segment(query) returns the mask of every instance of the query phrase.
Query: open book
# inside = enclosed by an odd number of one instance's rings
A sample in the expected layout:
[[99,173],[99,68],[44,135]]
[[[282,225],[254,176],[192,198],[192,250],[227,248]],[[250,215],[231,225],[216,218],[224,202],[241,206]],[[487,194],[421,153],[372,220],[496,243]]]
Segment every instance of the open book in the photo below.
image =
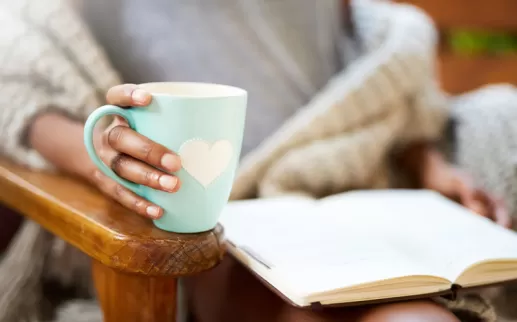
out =
[[493,284],[517,279],[517,234],[498,226],[434,192],[410,190],[374,190],[349,192],[316,201],[299,197],[292,197],[230,202],[223,212],[220,222],[224,226],[231,254],[291,303],[298,306],[323,305],[342,305],[398,298],[421,297],[450,293],[457,289]]

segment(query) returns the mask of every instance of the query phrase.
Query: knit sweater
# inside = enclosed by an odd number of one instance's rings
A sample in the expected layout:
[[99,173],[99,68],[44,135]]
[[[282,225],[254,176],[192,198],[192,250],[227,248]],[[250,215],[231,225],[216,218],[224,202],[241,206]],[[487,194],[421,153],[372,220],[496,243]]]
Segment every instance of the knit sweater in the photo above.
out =
[[18,163],[36,168],[49,168],[50,166],[39,154],[28,146],[26,141],[27,127],[34,117],[49,110],[57,110],[77,119],[84,120],[93,109],[103,104],[105,92],[112,86],[120,83],[118,76],[109,64],[105,56],[75,12],[61,0],[38,1],[26,0],[14,1],[0,0],[0,19],[5,27],[0,30],[1,95],[0,100],[0,151]]
[[[389,187],[389,155],[398,148],[415,141],[436,140],[440,137],[448,112],[448,99],[435,85],[434,65],[436,33],[431,21],[422,13],[411,7],[367,0],[354,2],[354,22],[364,55],[344,70],[321,81],[312,94],[305,92],[306,105],[300,100],[300,110],[257,148],[245,157],[234,186],[232,198],[246,198],[257,194],[264,197],[281,194],[300,193],[316,197],[350,189]],[[6,139],[0,143],[3,153],[20,163],[37,167],[45,166],[44,160],[24,144],[24,133],[31,119],[50,108],[58,109],[74,117],[83,118],[93,107],[101,104],[103,91],[119,80],[106,58],[77,16],[61,0],[20,0],[16,2],[0,0],[0,17],[10,28],[4,28],[0,43],[2,51],[2,90],[9,94],[1,96],[0,131]],[[72,265],[69,248],[62,250],[50,247],[57,242],[32,223],[27,221],[0,266],[0,314],[0,322],[39,321],[40,281],[50,273],[57,273],[56,277],[77,284],[78,276],[86,277],[85,265]],[[57,318],[63,321],[99,321],[98,311],[90,309],[71,312],[69,303],[59,309]],[[495,319],[484,303],[477,301],[469,308],[489,322]],[[274,32],[267,27],[262,45],[266,47],[270,35],[271,50],[277,48],[282,28]],[[281,70],[280,74],[294,84],[304,79],[297,74],[283,73],[286,67],[280,63],[267,70],[272,73]],[[472,301],[448,303],[451,308],[464,308]],[[245,68],[263,67],[260,60]],[[281,50],[279,56],[264,56],[274,60],[284,56]],[[490,99],[484,96],[479,101]]]
[[294,193],[318,197],[353,189],[370,188],[385,188],[402,184],[398,177],[390,176],[394,169],[389,169],[389,157],[392,152],[412,142],[439,140],[448,114],[448,104],[446,96],[437,88],[434,64],[437,36],[433,24],[429,18],[414,8],[373,1],[358,2],[354,4],[354,24],[363,49],[362,57],[331,78],[321,91],[293,117],[243,160],[231,196],[237,199],[247,198],[257,195],[265,197]]
[[[243,154],[251,150],[313,96],[342,65],[340,22],[340,0],[327,0],[315,2],[310,0],[252,1],[215,0],[211,1],[154,1],[152,6],[139,0],[111,1],[91,0],[77,2],[81,12],[125,82],[170,81],[197,81],[223,83],[246,88],[250,95]],[[39,167],[49,166],[23,142],[27,123],[37,114],[49,109],[58,109],[81,119],[103,103],[104,92],[112,85],[120,82],[103,53],[94,42],[81,20],[62,0],[38,1],[14,1],[0,0],[4,24],[16,26],[16,30],[5,28],[1,45],[3,70],[2,87],[5,93],[0,100],[0,104],[6,107],[0,118],[0,134],[9,139],[0,143],[1,151],[24,164]]]

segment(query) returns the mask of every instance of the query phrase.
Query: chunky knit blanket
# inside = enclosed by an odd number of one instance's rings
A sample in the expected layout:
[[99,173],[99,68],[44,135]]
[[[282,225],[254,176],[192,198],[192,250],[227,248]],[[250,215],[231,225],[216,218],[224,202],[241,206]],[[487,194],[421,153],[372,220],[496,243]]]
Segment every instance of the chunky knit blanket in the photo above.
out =
[[[353,19],[357,40],[362,48],[361,57],[332,79],[312,101],[253,152],[245,157],[235,183],[232,198],[267,197],[282,194],[302,194],[318,197],[357,188],[386,188],[401,185],[390,166],[390,155],[411,142],[426,140],[437,141],[441,139],[448,116],[452,115],[459,120],[454,159],[478,175],[478,181],[490,187],[502,187],[497,191],[508,198],[513,198],[513,186],[500,183],[509,178],[514,168],[507,155],[513,146],[510,139],[504,141],[508,146],[497,148],[486,140],[514,135],[508,121],[502,128],[498,123],[503,115],[513,116],[517,111],[516,90],[511,87],[493,87],[457,98],[449,98],[438,89],[434,72],[436,33],[432,23],[425,15],[412,7],[368,0],[353,2]],[[3,152],[19,163],[34,167],[48,167],[44,160],[24,144],[25,127],[34,116],[50,108],[56,108],[74,117],[83,118],[90,112],[90,107],[102,105],[101,95],[108,88],[119,81],[106,59],[76,15],[62,1],[0,0],[0,18],[8,27],[2,28],[0,40],[1,63],[0,134],[4,139],[0,143]],[[43,321],[101,321],[101,314],[94,301],[77,299],[92,295],[88,263],[85,257],[50,235],[33,222],[26,222],[0,264],[0,322]],[[455,301],[439,300],[465,321],[496,321],[492,305],[478,295],[472,294]],[[54,285],[76,287],[76,299],[67,298],[51,301],[45,286]],[[491,151],[497,171],[482,160],[487,150]],[[474,130],[479,140],[475,145],[468,142]],[[496,117],[486,111],[496,107]],[[489,126],[482,125],[488,120]]]
[[387,3],[357,1],[353,7],[354,25],[363,52],[360,58],[330,80],[327,86],[306,106],[244,160],[233,190],[232,198],[246,198],[256,195],[265,197],[288,193],[301,193],[316,197],[358,188],[385,188],[389,186],[388,158],[391,153],[409,143],[423,140],[435,141],[440,138],[448,113],[447,99],[438,89],[434,72],[436,33],[432,23],[424,14],[409,6],[397,6]]

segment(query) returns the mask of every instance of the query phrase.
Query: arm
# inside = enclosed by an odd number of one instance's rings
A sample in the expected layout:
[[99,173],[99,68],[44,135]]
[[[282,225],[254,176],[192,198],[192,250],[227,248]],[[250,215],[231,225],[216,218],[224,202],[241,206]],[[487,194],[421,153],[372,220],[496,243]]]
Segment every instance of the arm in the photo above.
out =
[[510,217],[501,201],[495,198],[485,191],[476,186],[468,175],[448,162],[443,155],[432,143],[426,142],[418,142],[407,146],[396,158],[396,162],[403,170],[407,172],[417,185],[422,188],[436,191],[447,197],[460,203],[475,212],[485,217],[491,218],[499,224],[506,227],[510,227],[511,223]]
[[29,129],[28,136],[29,145],[37,151],[47,160],[59,169],[65,172],[83,179],[87,179],[94,173],[95,167],[88,156],[83,143],[83,124],[56,113],[49,113],[41,115],[34,120]]
[[[0,82],[0,153],[20,165],[42,169],[54,167],[88,180],[103,192],[128,208],[144,216],[158,218],[163,214],[162,209],[122,187],[94,168],[83,146],[81,121],[89,115],[94,107],[103,103],[98,94],[119,83],[117,75],[108,63],[99,47],[92,41],[87,31],[67,5],[66,1],[56,1],[54,9],[29,18],[37,19],[38,23],[22,18],[23,12],[9,12],[10,34],[0,39],[0,46],[10,52],[7,58],[0,62],[3,73]],[[169,192],[175,192],[179,187],[178,181],[171,173],[180,169],[181,163],[173,153],[131,130],[123,120],[116,118],[107,131],[97,133],[95,139],[98,155],[122,177],[133,182]],[[107,103],[122,106],[146,106],[150,101],[152,96],[137,89],[136,85],[115,86],[108,92]],[[49,28],[42,32],[35,31],[33,26],[39,26],[41,21],[50,21],[47,15],[53,15],[56,26],[65,22],[69,29]],[[96,65],[81,73],[77,66]],[[60,47],[51,39],[59,39]],[[88,48],[87,52],[77,48]],[[56,9],[61,14],[55,15]],[[24,39],[29,34],[33,36]]]
[[[38,116],[28,127],[28,142],[29,148],[36,150],[44,159],[63,171],[87,180],[104,193],[128,208],[141,215],[155,219],[161,217],[163,213],[162,209],[118,184],[109,178],[96,168],[90,159],[83,144],[83,125],[57,113],[46,113]],[[121,118],[115,118],[111,125],[104,129],[97,132],[94,138],[97,153],[106,165],[111,166],[116,173],[127,180],[156,189],[171,193],[176,192],[180,187],[180,182],[172,173],[178,171],[181,167],[181,161],[175,153],[130,129],[126,121]],[[150,103],[152,98],[150,94],[139,89],[137,85],[128,84],[112,87],[107,94],[107,102],[112,105],[127,106],[139,106],[143,108]]]
[[428,174],[435,171],[429,171],[431,170],[449,166],[441,152],[437,150],[433,144],[429,142],[418,142],[409,145],[396,156],[396,164],[407,173],[418,187],[425,187],[428,183]]

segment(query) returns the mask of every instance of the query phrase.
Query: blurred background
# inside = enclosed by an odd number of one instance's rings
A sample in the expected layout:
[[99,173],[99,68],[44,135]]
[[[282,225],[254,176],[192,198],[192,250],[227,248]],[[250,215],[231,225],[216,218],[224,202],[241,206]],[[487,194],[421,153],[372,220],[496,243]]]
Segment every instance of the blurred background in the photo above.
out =
[[439,62],[441,82],[443,87],[447,92],[455,94],[474,89],[482,85],[492,83],[511,83],[517,85],[517,0],[396,0],[397,2],[413,4],[423,9],[434,19],[441,34],[441,43],[439,53]]

